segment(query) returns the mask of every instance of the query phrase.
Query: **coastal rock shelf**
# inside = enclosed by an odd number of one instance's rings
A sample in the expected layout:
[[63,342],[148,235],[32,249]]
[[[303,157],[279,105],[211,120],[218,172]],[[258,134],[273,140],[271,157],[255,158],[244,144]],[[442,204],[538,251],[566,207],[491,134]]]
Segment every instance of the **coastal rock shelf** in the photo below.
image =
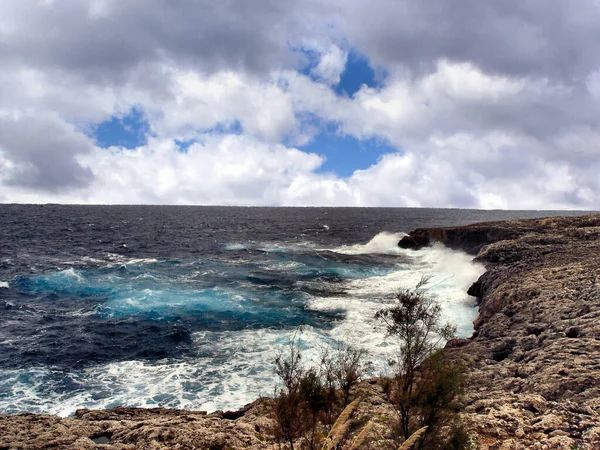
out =
[[[479,310],[473,338],[453,340],[447,344],[453,355],[465,361],[468,368],[468,384],[463,415],[471,424],[481,449],[600,449],[600,289],[600,214],[579,217],[534,219],[484,223],[458,227],[415,230],[400,242],[400,247],[416,249],[437,240],[450,248],[469,252],[488,269],[470,288],[469,293],[478,298]],[[273,448],[269,438],[268,399],[260,399],[238,412],[209,414],[189,411],[121,408],[102,411],[81,410],[73,417],[63,419],[52,416],[27,414],[18,416],[0,415],[0,448],[166,449],[177,448]],[[366,400],[361,405],[362,413],[371,416],[389,414],[379,385],[373,381],[362,383],[360,387]]]
[[459,227],[416,230],[399,243],[403,248],[419,248],[436,240],[451,248],[464,250],[476,255],[476,260],[485,264],[488,269],[468,292],[477,297],[480,309],[473,338],[449,342],[456,355],[467,362],[469,369],[469,385],[467,390],[465,414],[477,431],[481,449],[600,448],[600,284],[600,214],[573,218],[552,218],[485,223]]
[[[104,410],[78,410],[74,417],[64,418],[47,415],[26,414],[16,416],[0,415],[0,449],[45,449],[132,450],[208,449],[215,450],[251,449],[255,450],[277,448],[271,437],[273,423],[269,416],[272,409],[270,398],[261,398],[238,411],[232,412],[217,412],[210,414],[204,412],[157,408],[150,409],[122,407]],[[389,440],[389,428],[382,418],[389,417],[395,413],[385,399],[383,389],[375,378],[359,384],[356,392],[363,400],[355,413],[356,417],[380,418],[373,426],[375,431]]]

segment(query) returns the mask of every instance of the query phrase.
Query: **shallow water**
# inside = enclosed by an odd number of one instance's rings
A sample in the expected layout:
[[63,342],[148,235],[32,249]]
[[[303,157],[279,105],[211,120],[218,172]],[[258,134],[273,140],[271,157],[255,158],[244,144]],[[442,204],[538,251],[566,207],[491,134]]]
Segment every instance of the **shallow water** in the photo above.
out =
[[275,384],[273,359],[297,328],[302,325],[301,341],[307,360],[341,341],[366,348],[374,364],[374,374],[385,371],[394,346],[384,340],[381,326],[373,320],[375,312],[392,302],[397,289],[413,287],[423,275],[433,275],[430,293],[442,303],[445,316],[457,325],[460,336],[469,336],[476,311],[465,291],[484,269],[471,263],[471,257],[436,246],[416,252],[400,250],[396,244],[403,234],[417,227],[454,225],[486,220],[546,215],[550,213],[411,209],[171,207],[104,207],[0,205],[0,412],[16,413],[28,411],[67,415],[82,407],[158,406],[212,410],[238,408],[260,395],[272,394]]

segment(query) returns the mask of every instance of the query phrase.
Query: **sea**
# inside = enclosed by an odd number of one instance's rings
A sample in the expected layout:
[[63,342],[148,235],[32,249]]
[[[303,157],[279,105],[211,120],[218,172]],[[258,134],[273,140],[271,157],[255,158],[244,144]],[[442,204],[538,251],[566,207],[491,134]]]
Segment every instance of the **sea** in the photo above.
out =
[[49,413],[67,417],[80,408],[107,408],[119,406],[180,408],[209,411],[237,409],[261,396],[273,395],[277,387],[274,360],[296,334],[306,362],[318,360],[320,354],[347,344],[366,350],[374,375],[385,375],[397,348],[374,317],[377,311],[393,304],[396,291],[413,288],[423,276],[431,276],[427,292],[441,304],[445,319],[456,324],[458,336],[469,337],[477,312],[474,299],[466,294],[468,288],[484,271],[484,266],[472,262],[472,256],[437,245],[418,251],[399,249],[397,242],[414,228],[457,225],[501,219],[582,214],[576,212],[385,208],[257,208],[251,207],[0,205],[0,413]]

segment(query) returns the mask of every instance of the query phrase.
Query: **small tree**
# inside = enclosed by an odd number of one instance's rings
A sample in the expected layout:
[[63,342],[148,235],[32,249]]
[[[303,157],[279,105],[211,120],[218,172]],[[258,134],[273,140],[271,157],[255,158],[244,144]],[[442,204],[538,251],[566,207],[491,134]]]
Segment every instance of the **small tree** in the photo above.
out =
[[418,369],[418,386],[413,405],[419,416],[415,426],[418,427],[427,426],[427,432],[419,444],[419,448],[443,449],[448,450],[455,449],[465,450],[469,448],[468,442],[468,433],[457,412],[460,406],[460,396],[463,392],[465,381],[463,365],[451,358],[447,358],[447,352],[441,348],[425,360]]
[[280,445],[282,441],[289,443],[291,450],[294,450],[294,442],[304,434],[304,424],[302,418],[302,409],[298,392],[288,393],[283,391],[274,399],[273,412],[274,418],[278,426],[274,431],[274,435]]
[[371,364],[365,360],[366,352],[340,342],[334,352],[324,352],[319,365],[302,363],[302,354],[298,337],[302,330],[298,329],[294,334],[286,350],[278,354],[275,360],[276,372],[282,383],[273,404],[273,416],[276,423],[275,436],[279,443],[287,442],[292,450],[298,438],[305,437],[303,445],[311,450],[318,447],[323,426],[329,432],[339,413],[350,404],[351,390],[364,376]]
[[284,384],[275,400],[274,407],[274,415],[278,428],[275,434],[278,441],[282,439],[288,442],[291,450],[294,450],[294,441],[303,435],[304,431],[303,410],[303,405],[301,401],[301,393],[300,389],[304,371],[301,364],[301,352],[298,343],[297,336],[301,329],[297,329],[289,343],[288,349],[289,353],[285,355],[281,353],[277,355],[275,362],[276,368],[276,373]]
[[313,366],[305,371],[301,378],[299,387],[300,399],[304,406],[306,427],[309,432],[309,440],[308,444],[310,449],[314,450],[318,444],[316,439],[319,416],[320,412],[324,409],[326,402],[325,392],[321,375]]
[[367,359],[368,354],[365,350],[349,345],[339,342],[333,353],[327,352],[322,356],[322,364],[326,379],[341,392],[341,409],[343,409],[350,403],[351,397],[351,390],[357,383],[363,379],[365,375],[371,368],[372,364]]
[[400,428],[404,439],[408,439],[413,429],[412,425],[419,428],[424,425],[414,417],[418,405],[418,401],[427,385],[427,377],[421,376],[418,372],[420,365],[437,351],[443,341],[454,337],[455,327],[448,323],[442,323],[441,307],[427,292],[424,288],[430,278],[424,276],[413,290],[402,290],[396,296],[397,304],[389,308],[383,309],[376,313],[376,318],[384,322],[387,336],[396,338],[399,344],[398,367],[394,386],[388,386],[389,395],[398,411],[400,418]]
[[295,332],[290,340],[288,347],[288,354],[279,353],[276,357],[275,361],[276,369],[276,373],[283,382],[283,388],[284,392],[289,393],[297,391],[300,380],[303,374],[303,369],[301,363],[302,356],[298,340],[298,334],[302,332],[301,328],[295,331]]

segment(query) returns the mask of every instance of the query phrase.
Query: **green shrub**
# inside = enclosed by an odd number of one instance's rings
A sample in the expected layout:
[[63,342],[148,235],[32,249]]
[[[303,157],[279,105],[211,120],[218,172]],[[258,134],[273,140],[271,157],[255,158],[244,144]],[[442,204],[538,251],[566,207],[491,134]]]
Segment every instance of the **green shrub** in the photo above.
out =
[[455,413],[464,384],[463,367],[445,358],[445,352],[440,349],[444,341],[454,336],[455,328],[451,325],[442,321],[440,305],[429,295],[424,287],[429,279],[423,277],[414,290],[402,290],[396,296],[397,303],[392,307],[380,310],[375,316],[385,324],[387,337],[398,340],[397,369],[395,377],[383,381],[383,387],[388,398],[398,412],[398,436],[406,440],[417,430],[427,426],[418,448],[443,448],[448,433],[444,431],[456,417]]

